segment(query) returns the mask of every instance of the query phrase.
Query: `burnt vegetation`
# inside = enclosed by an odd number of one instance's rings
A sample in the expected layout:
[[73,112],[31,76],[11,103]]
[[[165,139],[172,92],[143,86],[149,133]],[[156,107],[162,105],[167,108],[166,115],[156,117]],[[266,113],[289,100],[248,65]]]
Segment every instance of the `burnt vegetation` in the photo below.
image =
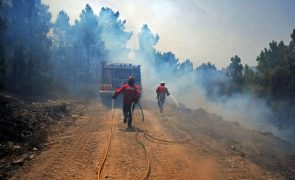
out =
[[57,134],[62,132],[64,128],[72,124],[76,118],[82,116],[84,112],[82,107],[63,100],[45,100],[39,101],[25,100],[4,94],[0,94],[0,160],[1,158],[0,167],[0,179],[4,178],[4,179],[12,175],[14,170],[25,163],[25,161],[32,159],[42,150],[46,149],[47,145],[47,139],[50,134]]

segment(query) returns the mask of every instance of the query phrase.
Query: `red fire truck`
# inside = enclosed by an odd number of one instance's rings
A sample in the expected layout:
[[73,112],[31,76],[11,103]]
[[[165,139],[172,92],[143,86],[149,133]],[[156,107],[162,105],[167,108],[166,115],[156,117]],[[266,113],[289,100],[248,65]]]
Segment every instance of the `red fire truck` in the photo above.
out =
[[[110,105],[112,100],[112,96],[115,90],[120,87],[124,84],[126,84],[128,80],[128,77],[131,75],[135,77],[135,84],[142,92],[141,80],[141,76],[140,65],[136,65],[123,63],[113,63],[111,64],[107,64],[103,66],[102,75],[102,83],[100,87],[100,94],[102,101],[105,105]],[[119,97],[117,101],[116,99],[116,104],[121,103],[120,96]]]

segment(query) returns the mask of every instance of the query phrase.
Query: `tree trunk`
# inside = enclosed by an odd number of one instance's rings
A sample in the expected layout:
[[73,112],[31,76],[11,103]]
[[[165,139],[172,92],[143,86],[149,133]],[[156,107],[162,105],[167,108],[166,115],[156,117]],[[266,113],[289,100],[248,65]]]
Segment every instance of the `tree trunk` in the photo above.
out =
[[87,87],[89,84],[89,76],[90,62],[90,58],[89,60],[90,56],[89,58],[90,54],[90,51],[89,53],[90,49],[90,48],[88,44],[86,48],[87,48],[87,68],[86,66],[87,70]]
[[33,62],[31,61],[33,61],[32,57],[32,53],[30,49],[29,58],[28,57],[29,61],[27,73],[27,80],[31,80],[32,76],[32,70]]
[[6,64],[5,59],[3,53],[2,49],[1,51],[0,49],[0,74],[1,72],[0,77],[0,90],[1,92],[4,88],[5,82],[6,76],[5,78],[6,72]]
[[77,53],[78,49],[75,45],[74,50],[75,58],[74,56],[75,60],[75,64],[77,65],[73,67],[72,70],[73,70],[72,74],[73,78],[72,76],[73,83],[72,81],[73,85],[72,83],[73,86],[73,89],[75,89],[76,85],[77,81],[76,83],[77,79],[77,73],[79,72],[78,69],[78,51]]
[[14,49],[14,60],[13,65],[12,76],[15,81],[16,77],[17,71],[18,63],[17,65],[18,61],[17,59],[18,57],[18,49],[20,48],[16,47]]
[[62,54],[62,48],[60,45],[59,50],[59,61],[58,65],[59,63],[58,67],[59,65],[58,70],[58,79],[61,80],[62,78],[62,69],[63,71],[62,66],[63,61],[62,63],[63,60],[62,57],[63,52]]

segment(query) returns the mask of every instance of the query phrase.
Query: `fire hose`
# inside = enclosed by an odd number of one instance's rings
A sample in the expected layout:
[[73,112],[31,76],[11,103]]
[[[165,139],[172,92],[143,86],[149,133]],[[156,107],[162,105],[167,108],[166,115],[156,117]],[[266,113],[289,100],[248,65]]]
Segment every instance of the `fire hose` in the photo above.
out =
[[113,128],[114,107],[114,99],[112,99],[112,112],[111,125],[109,133],[108,143],[104,156],[98,171],[98,180],[100,180],[100,178],[104,165],[106,161],[107,156],[108,154],[111,141],[112,134]]
[[[110,145],[111,143],[111,139],[113,131],[113,127],[114,111],[114,98],[112,101],[112,117],[110,130],[109,134],[108,143],[105,153],[104,157],[98,171],[98,180],[100,180],[100,178],[104,165],[106,161],[109,150]],[[139,135],[138,129],[135,126],[136,134],[136,138],[144,150],[147,161],[147,169],[145,175],[140,179],[144,180],[148,179],[151,171],[150,159],[145,145],[141,139]],[[184,143],[190,140],[191,139],[187,137],[186,139],[177,141],[173,140],[167,140],[155,137],[149,134],[147,130],[144,127],[143,133],[144,131],[144,135],[147,139],[150,138],[159,141],[169,143]],[[140,109],[141,111],[142,116],[142,120],[145,127],[144,119],[144,115],[143,110],[140,104],[138,103],[136,103]],[[135,103],[133,103],[131,107],[132,114],[133,116],[133,112],[135,105]],[[166,116],[165,118],[168,120],[168,119]],[[178,128],[173,127],[176,129]],[[181,131],[179,130],[178,130],[179,132]]]
[[[111,144],[111,140],[113,129],[114,110],[114,98],[112,101],[112,117],[110,130],[109,134],[108,143],[103,160],[102,161],[98,171],[98,180],[100,180],[100,177],[104,166],[106,161],[109,150],[110,144]],[[140,137],[138,131],[138,130],[135,126],[136,134],[136,138],[141,146],[143,147],[147,161],[147,169],[144,176],[140,179],[145,180],[147,180],[150,174],[151,168],[149,154],[148,156],[147,150],[144,143],[143,142]],[[131,107],[132,108],[132,112],[133,114],[134,103],[133,103]],[[143,112],[144,111],[142,111],[142,116],[144,120]],[[142,110],[142,109],[140,105],[138,104],[141,110]]]
[[[188,137],[184,138],[186,139],[180,140],[168,140],[155,137],[149,134],[145,128],[144,133],[144,134],[147,139],[149,138],[159,141],[169,143],[184,143],[189,141],[191,139]],[[159,97],[157,97],[159,105],[160,105],[160,108],[163,108],[163,105]],[[179,129],[174,126],[173,128],[179,132],[181,134],[185,134],[183,133],[179,130]],[[173,99],[178,109],[178,105],[175,101],[173,97]],[[142,106],[139,106],[142,112],[142,116],[143,115],[143,111],[141,107]],[[165,115],[164,117],[168,122],[168,119]],[[144,119],[144,116],[143,117]],[[171,126],[171,123],[170,124]]]

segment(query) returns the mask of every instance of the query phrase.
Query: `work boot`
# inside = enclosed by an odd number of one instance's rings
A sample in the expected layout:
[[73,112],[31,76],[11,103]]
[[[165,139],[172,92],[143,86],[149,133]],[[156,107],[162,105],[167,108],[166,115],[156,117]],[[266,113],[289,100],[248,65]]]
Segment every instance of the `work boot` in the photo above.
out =
[[132,128],[132,120],[131,122],[130,118],[128,118],[128,128]]

